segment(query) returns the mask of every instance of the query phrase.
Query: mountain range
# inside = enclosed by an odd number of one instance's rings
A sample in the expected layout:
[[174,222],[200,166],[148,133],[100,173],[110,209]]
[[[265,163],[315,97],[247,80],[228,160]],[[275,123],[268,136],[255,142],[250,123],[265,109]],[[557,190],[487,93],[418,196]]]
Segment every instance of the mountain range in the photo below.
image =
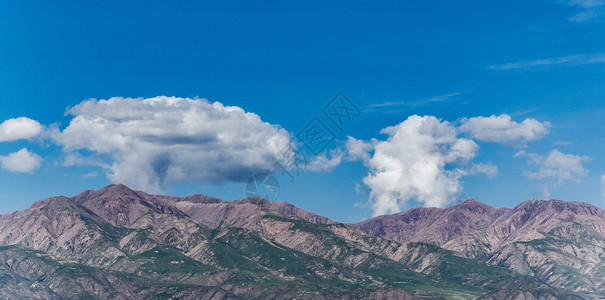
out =
[[605,211],[586,203],[554,200],[528,200],[513,208],[495,208],[472,199],[446,209],[418,207],[397,214],[381,216],[354,224],[339,223],[283,202],[272,203],[257,197],[228,201],[202,195],[179,197],[152,195],[117,184],[97,190],[87,190],[73,197],[58,196],[40,200],[25,210],[0,215],[0,298],[37,299],[423,299],[605,299]]

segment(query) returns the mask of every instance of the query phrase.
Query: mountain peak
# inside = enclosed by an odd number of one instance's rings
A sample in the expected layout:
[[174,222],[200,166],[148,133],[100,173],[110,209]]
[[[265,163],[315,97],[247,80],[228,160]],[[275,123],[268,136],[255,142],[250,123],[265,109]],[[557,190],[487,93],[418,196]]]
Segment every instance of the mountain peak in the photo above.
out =
[[465,208],[471,210],[487,210],[493,208],[493,207],[486,204],[480,201],[470,198],[452,207],[453,209],[458,208]]
[[482,202],[477,200],[473,198],[469,198],[464,201],[461,203],[482,203]]
[[112,184],[97,190],[87,190],[73,197],[74,200],[79,203],[85,203],[91,199],[102,198],[139,198],[140,196],[137,192],[122,184]]
[[574,213],[578,213],[594,215],[599,215],[603,214],[602,210],[590,204],[585,202],[575,201],[566,201],[553,199],[549,200],[531,199],[533,200],[527,200],[521,203],[514,208],[514,210],[525,210],[531,213],[540,213],[544,212],[548,210],[553,210],[557,212],[561,212],[568,211]]
[[488,206],[482,202],[472,198],[469,198],[464,201],[458,204],[459,205],[483,205]]
[[74,197],[73,200],[89,209],[96,214],[102,217],[112,225],[127,225],[134,221],[147,212],[160,209],[161,206],[150,199],[146,199],[150,195],[135,191],[122,184],[112,184],[98,190],[88,190]]
[[104,193],[118,194],[122,194],[127,195],[136,194],[136,192],[125,185],[123,184],[111,184],[99,190],[103,192]]

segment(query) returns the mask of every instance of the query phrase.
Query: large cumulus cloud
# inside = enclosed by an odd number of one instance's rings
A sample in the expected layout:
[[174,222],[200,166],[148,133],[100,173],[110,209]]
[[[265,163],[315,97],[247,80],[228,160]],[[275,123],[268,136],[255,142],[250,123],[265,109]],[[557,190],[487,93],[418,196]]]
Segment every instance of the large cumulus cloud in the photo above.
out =
[[204,99],[181,98],[160,96],[154,98],[140,99],[116,97],[105,100],[86,100],[66,112],[74,117],[64,130],[56,129],[51,135],[54,142],[64,147],[65,151],[72,153],[82,150],[99,158],[109,159],[107,174],[110,181],[123,183],[136,188],[158,193],[166,185],[185,182],[204,182],[243,181],[256,172],[270,172],[274,170],[276,157],[290,141],[290,134],[282,128],[262,121],[259,116],[235,106],[226,106],[218,102],[211,103]]
[[[411,198],[425,205],[442,207],[455,201],[455,196],[461,189],[460,177],[468,172],[460,168],[451,166],[455,164],[464,165],[477,154],[478,145],[470,139],[457,137],[456,128],[446,121],[442,121],[432,116],[421,116],[413,115],[403,122],[395,126],[385,128],[381,132],[389,137],[383,141],[374,140],[365,144],[353,138],[349,138],[347,145],[353,157],[362,157],[370,172],[363,181],[371,189],[370,196],[375,215],[398,212]],[[370,149],[374,152],[371,157],[363,153]]]
[[411,199],[426,206],[444,207],[456,201],[456,197],[462,190],[462,177],[480,174],[495,178],[499,169],[490,162],[466,164],[477,155],[479,146],[474,140],[500,143],[511,146],[524,146],[527,142],[541,139],[548,133],[550,124],[532,119],[526,119],[521,122],[515,122],[509,115],[503,114],[498,116],[463,118],[457,122],[451,123],[432,116],[422,116],[414,115],[396,126],[384,128],[380,133],[388,135],[386,140],[376,140],[364,141],[349,137],[346,144],[348,160],[362,160],[368,168],[368,174],[363,180],[370,191],[370,202],[373,207],[374,215],[399,212]]

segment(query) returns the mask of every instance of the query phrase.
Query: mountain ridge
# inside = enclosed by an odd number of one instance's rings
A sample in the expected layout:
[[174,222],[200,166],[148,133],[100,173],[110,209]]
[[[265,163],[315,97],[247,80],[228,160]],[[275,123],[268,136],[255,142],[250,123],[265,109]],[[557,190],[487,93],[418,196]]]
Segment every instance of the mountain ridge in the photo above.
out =
[[[417,224],[414,219],[415,209],[388,216],[382,216],[351,225],[361,229],[369,234],[401,242],[426,242],[455,252],[463,256],[496,265],[506,267],[516,272],[533,276],[552,285],[584,292],[597,292],[605,289],[605,283],[600,279],[603,269],[605,257],[603,250],[605,243],[605,210],[584,202],[570,202],[559,200],[534,200],[525,201],[512,208],[497,208],[470,201],[449,208],[424,210],[427,214],[423,215],[424,223]],[[470,206],[474,208],[472,215],[465,212]]]
[[[473,212],[479,212],[481,222],[449,232],[442,226],[433,231],[418,231],[427,237],[426,241],[400,242],[367,233],[355,224],[342,224],[284,202],[269,202],[260,198],[247,198],[229,201],[202,195],[182,197],[152,195],[117,184],[97,190],[87,190],[73,197],[53,197],[40,200],[25,210],[0,215],[0,267],[0,280],[8,280],[0,295],[8,289],[16,295],[34,298],[71,298],[77,295],[105,298],[130,299],[140,288],[168,297],[222,299],[283,299],[287,298],[316,299],[415,299],[419,297],[463,299],[472,299],[484,296],[517,293],[533,295],[562,295],[569,297],[590,298],[596,285],[590,289],[565,286],[556,280],[545,284],[538,273],[527,274],[513,268],[522,262],[512,261],[504,250],[492,260],[481,260],[446,248],[447,243],[486,228],[509,211],[494,209],[476,200],[465,201],[443,219],[460,225]],[[415,226],[425,225],[441,209],[419,208],[392,217],[406,217]],[[593,212],[598,217],[601,211],[582,208],[575,213]],[[64,287],[56,284],[55,277],[72,283]],[[21,266],[36,265],[35,271]],[[80,285],[80,281],[90,282],[91,286]],[[555,208],[566,207],[561,203],[555,203]],[[112,286],[122,286],[124,291],[116,290]],[[382,229],[389,230],[388,223]]]

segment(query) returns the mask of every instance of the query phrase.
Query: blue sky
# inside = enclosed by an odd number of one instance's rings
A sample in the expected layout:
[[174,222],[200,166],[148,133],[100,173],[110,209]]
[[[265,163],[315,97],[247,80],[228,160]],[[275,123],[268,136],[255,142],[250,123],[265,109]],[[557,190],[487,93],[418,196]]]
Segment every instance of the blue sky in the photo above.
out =
[[[601,176],[605,173],[605,159],[602,154],[605,143],[605,2],[598,0],[469,2],[386,1],[379,4],[360,1],[284,2],[183,2],[172,4],[150,1],[129,3],[106,1],[101,4],[84,1],[43,3],[24,1],[0,1],[0,122],[25,116],[44,127],[37,135],[0,142],[0,156],[7,158],[0,172],[0,213],[25,208],[41,198],[56,195],[74,195],[83,190],[103,187],[120,177],[105,167],[119,160],[130,167],[124,155],[59,138],[77,113],[65,113],[87,99],[177,97],[206,99],[256,114],[264,121],[295,135],[315,116],[322,116],[321,109],[341,90],[361,111],[360,115],[347,121],[342,130],[334,130],[338,142],[329,147],[346,152],[348,135],[369,145],[372,139],[387,141],[389,135],[379,133],[382,129],[404,123],[410,115],[433,116],[440,120],[436,127],[455,130],[454,139],[469,139],[477,146],[471,159],[445,163],[440,173],[451,180],[455,170],[467,173],[455,178],[458,192],[449,192],[446,206],[471,197],[491,205],[510,207],[530,198],[552,198],[583,201],[603,207]],[[281,187],[279,199],[339,221],[352,222],[373,216],[377,210],[375,197],[394,193],[401,209],[429,203],[418,199],[419,192],[391,190],[376,182],[371,189],[363,180],[381,167],[379,161],[364,161],[345,153],[341,162],[329,170],[301,172],[292,183],[286,176],[277,175]],[[162,193],[178,195],[202,193],[228,200],[244,197],[244,180],[232,174],[210,177],[189,170],[186,177],[161,184]],[[471,118],[504,115],[511,117],[510,130],[529,130],[538,136],[528,138],[518,134],[508,142],[494,142],[472,131],[462,132],[459,126]],[[10,168],[9,155],[24,149],[40,158],[32,170]],[[493,175],[469,174],[473,164],[490,164],[498,169]],[[521,125],[525,119],[538,121],[547,131],[534,131]],[[76,151],[79,163],[65,164],[66,156]],[[257,123],[264,136],[278,134]],[[79,113],[92,119],[93,112],[80,107]],[[402,131],[412,125],[411,121],[399,127]],[[238,163],[233,162],[231,171],[237,173]],[[369,159],[376,155],[372,144]]]

